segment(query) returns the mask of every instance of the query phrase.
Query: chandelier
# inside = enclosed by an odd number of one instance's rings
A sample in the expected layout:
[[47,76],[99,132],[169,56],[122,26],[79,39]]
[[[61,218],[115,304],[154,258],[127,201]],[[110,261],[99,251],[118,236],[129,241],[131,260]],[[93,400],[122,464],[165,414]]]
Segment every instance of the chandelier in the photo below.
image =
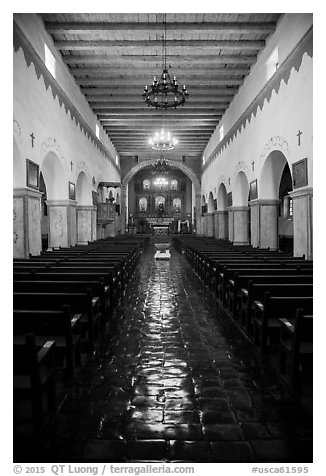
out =
[[155,174],[160,174],[160,175],[168,173],[169,169],[168,165],[163,156],[161,156],[155,163],[153,166],[154,171],[152,172]]
[[189,94],[188,93],[185,85],[183,85],[181,90],[179,89],[176,76],[171,77],[168,71],[166,63],[166,14],[164,14],[164,35],[162,35],[162,63],[163,71],[161,77],[157,80],[155,76],[150,90],[147,85],[144,88],[143,94],[144,99],[148,106],[152,106],[156,108],[162,108],[166,109],[183,105]]
[[156,132],[154,136],[153,137],[149,139],[149,144],[153,150],[158,150],[163,151],[170,150],[174,149],[174,148],[178,142],[178,140],[172,136],[170,132],[165,130],[162,128],[160,132]]

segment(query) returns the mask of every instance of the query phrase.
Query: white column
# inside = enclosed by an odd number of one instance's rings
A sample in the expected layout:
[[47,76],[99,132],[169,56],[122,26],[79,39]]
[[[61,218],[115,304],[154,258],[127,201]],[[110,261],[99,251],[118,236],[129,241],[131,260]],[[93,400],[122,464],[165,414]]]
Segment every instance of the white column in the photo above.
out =
[[70,221],[71,218],[70,213],[70,200],[47,200],[48,213],[49,225],[49,248],[56,247],[65,247],[69,246],[69,238],[71,238],[72,230],[74,229],[73,220]]
[[76,245],[77,241],[77,212],[76,205],[77,207],[77,202],[72,200],[69,200],[68,211],[68,245],[72,246]]
[[211,237],[215,236],[214,235],[214,217],[213,213],[207,213],[206,216],[207,227],[207,231],[206,236]]
[[222,239],[228,239],[229,235],[229,223],[228,225],[229,219],[229,215],[228,211],[219,211],[217,212],[218,218],[218,234],[217,238]]
[[249,206],[239,206],[237,207],[232,207],[233,213],[233,243],[236,245],[245,245],[249,244]]
[[86,244],[91,241],[94,241],[94,236],[96,236],[96,222],[94,218],[96,215],[96,207],[92,205],[77,205],[77,244]]
[[260,199],[259,202],[259,237],[260,235],[259,244],[260,248],[268,248],[271,250],[278,250],[278,208],[280,201],[278,200],[268,200]]
[[250,210],[250,224],[251,245],[257,249],[260,245],[260,219],[259,200],[253,200],[249,202]]
[[230,206],[228,209],[228,234],[229,240],[232,244],[234,240],[234,223],[233,219],[234,219],[233,215],[234,215],[232,206],[231,208]]
[[218,217],[218,213],[216,210],[213,214],[214,222],[214,236],[217,240],[218,239],[219,229]]
[[39,255],[42,249],[41,236],[41,199],[42,193],[38,191],[27,188],[21,188],[17,189],[14,189],[13,196],[13,258],[23,257],[27,257],[30,255]]
[[313,202],[313,187],[305,187],[289,193],[293,200],[293,222],[294,244],[294,256],[300,256],[305,255],[307,259],[312,259],[313,255],[313,210],[312,206]]

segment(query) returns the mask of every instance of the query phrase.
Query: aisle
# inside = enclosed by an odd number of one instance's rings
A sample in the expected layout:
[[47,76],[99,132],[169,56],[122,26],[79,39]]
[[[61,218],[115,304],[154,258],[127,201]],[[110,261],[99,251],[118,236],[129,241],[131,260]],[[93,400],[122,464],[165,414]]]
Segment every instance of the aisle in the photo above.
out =
[[207,303],[201,285],[183,258],[173,249],[171,262],[155,262],[151,246],[142,259],[119,312],[119,324],[114,342],[109,342],[108,336],[103,336],[97,353],[92,362],[88,363],[74,386],[62,408],[56,429],[38,455],[38,461],[65,462],[182,461],[215,462],[311,462],[311,420],[290,401],[284,402],[272,375],[261,375],[251,348],[234,329],[218,319]]

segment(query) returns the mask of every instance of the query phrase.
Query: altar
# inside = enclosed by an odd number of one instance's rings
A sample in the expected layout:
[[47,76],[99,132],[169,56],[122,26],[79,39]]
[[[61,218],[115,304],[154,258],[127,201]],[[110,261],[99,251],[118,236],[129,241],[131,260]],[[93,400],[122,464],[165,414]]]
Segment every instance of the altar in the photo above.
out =
[[152,224],[153,234],[156,235],[165,235],[169,234],[169,225],[161,224]]

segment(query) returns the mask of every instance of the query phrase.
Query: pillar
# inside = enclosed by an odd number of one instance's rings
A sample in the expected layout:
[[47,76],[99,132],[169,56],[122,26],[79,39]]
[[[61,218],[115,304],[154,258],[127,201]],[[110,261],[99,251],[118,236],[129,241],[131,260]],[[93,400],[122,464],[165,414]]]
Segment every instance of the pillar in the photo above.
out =
[[68,245],[73,246],[77,244],[77,202],[72,200],[69,200],[68,209],[67,208],[68,214],[68,224],[67,222],[68,230]]
[[293,200],[293,214],[294,252],[294,256],[300,256],[305,255],[307,259],[312,259],[313,255],[313,207],[312,209],[313,201],[313,187],[305,187],[289,193]]
[[278,209],[280,201],[278,200],[266,200],[262,199],[258,201],[259,203],[259,248],[268,248],[271,250],[278,250]]
[[96,207],[92,205],[77,205],[77,244],[86,244],[91,241],[94,241],[94,236],[96,236]]
[[218,220],[218,234],[217,238],[220,239],[228,239],[229,235],[229,226],[228,221],[229,218],[228,211],[219,211],[217,212]]
[[76,235],[76,227],[74,219],[74,211],[76,208],[75,203],[72,204],[72,210],[70,210],[70,200],[47,200],[49,227],[49,248],[58,247],[66,247],[71,244],[75,244],[74,242]]
[[228,234],[229,240],[232,244],[234,240],[234,224],[233,209],[234,208],[230,207],[228,209]]
[[13,198],[13,258],[28,257],[31,255],[39,255],[42,249],[41,236],[41,199],[42,193],[38,191],[27,188],[19,188],[14,189]]
[[218,213],[216,210],[213,214],[214,222],[214,236],[217,240],[218,238],[219,230],[218,217]]
[[236,245],[249,245],[249,206],[236,206],[232,207],[233,215],[233,243]]
[[206,236],[211,237],[215,236],[214,235],[214,217],[213,213],[206,213],[206,218],[207,226],[206,224],[207,229]]
[[249,202],[250,210],[250,220],[251,234],[250,232],[251,240],[251,244],[254,248],[258,248],[260,245],[260,219],[259,200],[253,200]]

